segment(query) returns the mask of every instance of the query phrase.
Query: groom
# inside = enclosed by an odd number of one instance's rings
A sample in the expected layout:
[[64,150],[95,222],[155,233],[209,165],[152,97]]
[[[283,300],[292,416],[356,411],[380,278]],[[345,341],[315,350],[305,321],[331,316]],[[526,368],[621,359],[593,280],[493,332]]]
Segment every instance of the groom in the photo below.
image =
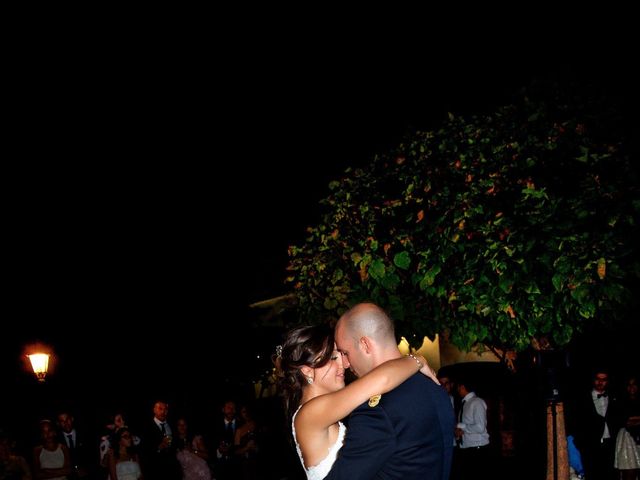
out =
[[[453,435],[455,420],[451,403],[444,389],[419,372],[392,391],[381,396],[374,396],[350,414],[345,442],[326,480],[351,480],[381,478],[411,480],[423,479],[445,480],[449,478],[452,455]],[[335,339],[338,350],[342,353],[344,366],[360,377],[385,361],[403,356],[398,350],[392,321],[381,308],[371,303],[363,303],[355,306],[341,317],[336,326]]]

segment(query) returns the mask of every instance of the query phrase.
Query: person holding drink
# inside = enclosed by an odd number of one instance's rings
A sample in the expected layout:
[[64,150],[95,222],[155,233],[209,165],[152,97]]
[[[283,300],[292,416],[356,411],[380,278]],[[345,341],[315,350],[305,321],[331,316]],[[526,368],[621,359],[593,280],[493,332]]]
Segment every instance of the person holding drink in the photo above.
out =
[[167,420],[169,411],[169,404],[165,401],[160,400],[154,403],[153,410],[154,416],[153,421],[148,424],[143,436],[141,444],[142,450],[142,468],[145,475],[145,480],[153,480],[157,479],[170,480],[179,480],[181,477],[181,469],[176,456],[176,450],[172,440],[172,429]]

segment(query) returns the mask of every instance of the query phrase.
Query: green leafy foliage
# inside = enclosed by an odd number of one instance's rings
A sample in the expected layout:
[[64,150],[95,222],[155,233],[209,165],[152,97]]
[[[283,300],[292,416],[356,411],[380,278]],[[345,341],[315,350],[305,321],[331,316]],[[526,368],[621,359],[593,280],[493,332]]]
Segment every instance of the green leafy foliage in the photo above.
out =
[[344,177],[331,183],[329,196],[322,201],[326,212],[317,226],[309,228],[305,243],[290,248],[289,280],[298,297],[301,319],[323,321],[334,319],[359,300],[371,300],[387,308],[396,320],[398,333],[409,337],[448,332],[452,342],[465,350],[479,343],[497,348],[521,350],[541,336],[554,345],[564,345],[590,321],[606,321],[616,316],[628,298],[629,282],[640,270],[635,252],[639,208],[637,182],[623,145],[601,118],[593,115],[579,103],[524,98],[487,115],[464,118],[452,116],[437,131],[419,132],[408,138],[394,152],[376,157],[368,168],[346,170]]

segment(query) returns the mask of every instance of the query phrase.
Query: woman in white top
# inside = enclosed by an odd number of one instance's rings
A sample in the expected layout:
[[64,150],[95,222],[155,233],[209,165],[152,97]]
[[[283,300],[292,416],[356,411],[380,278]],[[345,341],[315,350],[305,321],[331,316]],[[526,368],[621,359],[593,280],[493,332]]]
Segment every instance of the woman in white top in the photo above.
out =
[[[110,419],[111,420],[106,426],[108,433],[101,437],[99,449],[100,453],[100,465],[107,469],[108,469],[107,456],[108,451],[111,447],[110,440],[117,430],[121,428],[127,427],[124,414],[125,413],[119,412],[113,415]],[[138,447],[141,441],[139,437],[135,435],[132,435],[133,446]]]
[[111,441],[112,448],[109,449],[106,457],[109,470],[109,480],[141,480],[142,474],[138,456],[133,445],[133,436],[127,427],[122,427],[115,432]]
[[376,401],[376,396],[392,390],[418,371],[437,381],[435,374],[426,363],[424,357],[412,355],[386,362],[345,387],[342,357],[335,347],[332,330],[325,326],[307,326],[295,328],[289,332],[283,345],[278,347],[276,362],[281,380],[280,384],[284,391],[286,413],[292,422],[292,432],[298,453],[308,478],[312,480],[321,480],[327,475],[343,442],[345,429],[340,420],[368,399],[372,402]]
[[66,480],[68,475],[72,473],[69,452],[67,446],[57,441],[57,432],[52,422],[48,420],[44,420],[40,422],[40,429],[42,445],[36,446],[34,450],[34,478],[44,480]]

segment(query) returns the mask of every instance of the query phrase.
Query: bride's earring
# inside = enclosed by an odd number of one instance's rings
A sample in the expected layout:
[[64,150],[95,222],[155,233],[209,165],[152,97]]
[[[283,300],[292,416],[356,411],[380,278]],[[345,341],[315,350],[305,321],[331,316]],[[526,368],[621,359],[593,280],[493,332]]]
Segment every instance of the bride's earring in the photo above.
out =
[[311,377],[306,377],[307,383],[309,384],[313,384],[313,378]]

